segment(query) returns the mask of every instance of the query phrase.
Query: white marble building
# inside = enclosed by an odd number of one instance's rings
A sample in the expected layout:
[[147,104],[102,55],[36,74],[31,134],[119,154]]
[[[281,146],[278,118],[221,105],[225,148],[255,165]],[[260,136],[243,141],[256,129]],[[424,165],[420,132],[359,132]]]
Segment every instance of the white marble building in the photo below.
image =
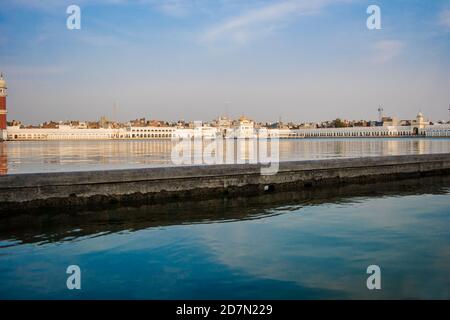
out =
[[[18,126],[8,126],[5,138],[10,141],[31,140],[96,140],[119,139],[161,139],[184,138],[200,138],[213,139],[222,135],[219,128],[203,125],[198,125],[193,128],[161,127],[129,127],[117,129],[109,128],[89,129],[82,126],[72,126],[60,124],[58,128],[25,128]],[[330,128],[305,128],[293,130],[287,129],[258,129],[267,131],[267,136],[277,138],[334,138],[351,137],[355,138],[374,137],[406,137],[410,136],[435,137],[450,137],[450,124],[430,125],[424,119],[423,114],[419,113],[409,126],[382,126],[360,127]],[[256,138],[259,134],[257,129],[255,129],[254,122],[242,116],[235,127],[229,128],[226,132],[225,138]]]

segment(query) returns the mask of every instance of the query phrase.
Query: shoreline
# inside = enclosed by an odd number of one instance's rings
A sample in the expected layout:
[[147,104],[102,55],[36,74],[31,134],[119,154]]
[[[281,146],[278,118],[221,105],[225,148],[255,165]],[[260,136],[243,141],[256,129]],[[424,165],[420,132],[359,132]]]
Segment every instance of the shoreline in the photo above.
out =
[[[397,136],[359,136],[351,137],[353,136],[332,137],[321,136],[309,137],[279,137],[276,139],[283,140],[324,140],[328,139],[333,140],[358,140],[371,139],[369,140],[384,139],[390,140],[397,139],[450,139],[450,136],[436,136],[414,135],[407,135],[403,136],[399,135]],[[71,142],[78,141],[82,142],[93,141],[174,141],[178,141],[171,138],[114,138],[102,139],[97,139],[40,139],[24,139],[4,140],[0,140],[0,143],[17,142]],[[227,140],[256,140],[259,138],[230,138],[219,137],[215,138],[197,138],[199,139],[192,138],[189,140],[200,140],[213,141],[222,139]]]
[[[274,209],[281,207],[308,207],[336,203],[347,203],[356,198],[378,199],[383,197],[418,196],[424,193],[431,194],[445,194],[446,186],[450,186],[450,175],[444,175],[385,182],[378,182],[367,184],[345,184],[330,188],[316,187],[299,190],[279,192],[249,196],[238,196],[199,200],[189,199],[164,203],[142,204],[99,206],[88,208],[84,210],[68,209],[62,211],[57,209],[43,210],[37,213],[28,211],[1,216],[0,235],[5,239],[18,239],[24,243],[38,243],[44,240],[41,235],[48,234],[51,241],[64,241],[69,237],[81,238],[95,234],[106,232],[118,232],[130,230],[136,231],[169,226],[203,224],[234,221],[255,220],[281,214]],[[258,208],[260,213],[256,214],[254,208]],[[114,222],[110,223],[112,217]]]
[[274,175],[261,175],[262,164],[244,164],[166,167],[101,171],[89,171],[48,173],[15,174],[0,176],[0,215],[23,210],[33,210],[47,208],[61,208],[84,207],[113,204],[149,204],[188,199],[204,199],[228,196],[236,196],[255,195],[280,191],[295,190],[321,186],[365,183],[450,174],[450,153],[438,154],[391,156],[279,162],[279,172]]

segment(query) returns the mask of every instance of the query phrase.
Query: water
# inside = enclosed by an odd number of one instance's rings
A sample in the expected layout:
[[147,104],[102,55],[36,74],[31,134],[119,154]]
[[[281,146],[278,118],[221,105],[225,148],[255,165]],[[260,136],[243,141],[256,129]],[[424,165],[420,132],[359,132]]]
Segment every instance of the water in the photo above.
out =
[[[0,174],[92,170],[137,168],[174,165],[171,155],[174,142],[167,140],[118,141],[109,140],[105,141],[44,141],[12,142],[0,143]],[[334,139],[318,139],[280,140],[279,151],[279,159],[283,161],[292,160],[371,156],[410,154],[445,153],[450,152],[450,138],[376,138]],[[204,146],[196,143],[192,148],[192,153],[201,154]],[[241,158],[249,156],[244,151]],[[205,141],[206,145],[217,142]],[[237,144],[233,148],[238,149]]]
[[[102,298],[173,299],[218,298],[243,299],[333,299],[337,298],[390,299],[450,299],[450,177],[435,177],[367,185],[351,185],[332,188],[310,189],[245,198],[229,198],[138,207],[111,207],[89,212],[47,212],[39,214],[26,213],[0,218],[0,298],[63,299]],[[382,290],[370,292],[366,287],[366,267],[373,264],[380,265],[382,272]],[[82,273],[82,289],[70,291],[66,287],[66,267],[74,264],[80,266]]]

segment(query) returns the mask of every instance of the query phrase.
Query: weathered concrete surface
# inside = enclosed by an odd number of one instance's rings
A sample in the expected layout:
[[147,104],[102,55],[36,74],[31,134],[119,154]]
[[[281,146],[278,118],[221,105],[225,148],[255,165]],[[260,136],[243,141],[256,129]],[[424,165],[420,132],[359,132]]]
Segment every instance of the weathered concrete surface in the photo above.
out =
[[248,196],[219,197],[208,199],[188,199],[143,205],[125,205],[121,203],[97,208],[65,208],[65,210],[47,208],[38,214],[28,210],[0,216],[0,239],[14,239],[22,243],[53,242],[72,241],[102,233],[115,233],[125,231],[131,232],[156,227],[240,220],[255,219],[281,212],[277,210],[280,206],[298,208],[307,206],[328,205],[353,202],[354,197],[375,199],[381,197],[414,196],[426,193],[435,195],[446,194],[450,181],[450,175],[441,175],[428,177],[378,182],[367,184],[353,184],[335,185],[331,187],[317,187],[297,189],[290,191],[267,193]]
[[167,199],[202,198],[228,194],[255,194],[264,192],[266,186],[270,186],[269,191],[286,190],[326,184],[381,181],[450,173],[450,154],[396,156],[285,162],[280,163],[278,174],[266,176],[260,174],[261,165],[224,165],[173,167],[104,171],[6,175],[0,177],[0,211],[4,212],[31,208],[81,206],[98,206],[103,204],[121,202],[152,203]]

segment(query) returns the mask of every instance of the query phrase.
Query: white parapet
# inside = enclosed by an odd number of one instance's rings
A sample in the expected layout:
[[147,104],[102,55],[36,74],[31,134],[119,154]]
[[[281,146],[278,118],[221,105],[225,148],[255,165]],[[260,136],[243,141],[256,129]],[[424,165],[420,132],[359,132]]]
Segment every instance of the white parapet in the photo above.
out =
[[7,130],[0,130],[0,141],[6,141],[7,139]]
[[426,127],[425,127],[424,131],[426,136],[429,137],[450,137],[450,124],[442,124],[440,125],[430,125]]

